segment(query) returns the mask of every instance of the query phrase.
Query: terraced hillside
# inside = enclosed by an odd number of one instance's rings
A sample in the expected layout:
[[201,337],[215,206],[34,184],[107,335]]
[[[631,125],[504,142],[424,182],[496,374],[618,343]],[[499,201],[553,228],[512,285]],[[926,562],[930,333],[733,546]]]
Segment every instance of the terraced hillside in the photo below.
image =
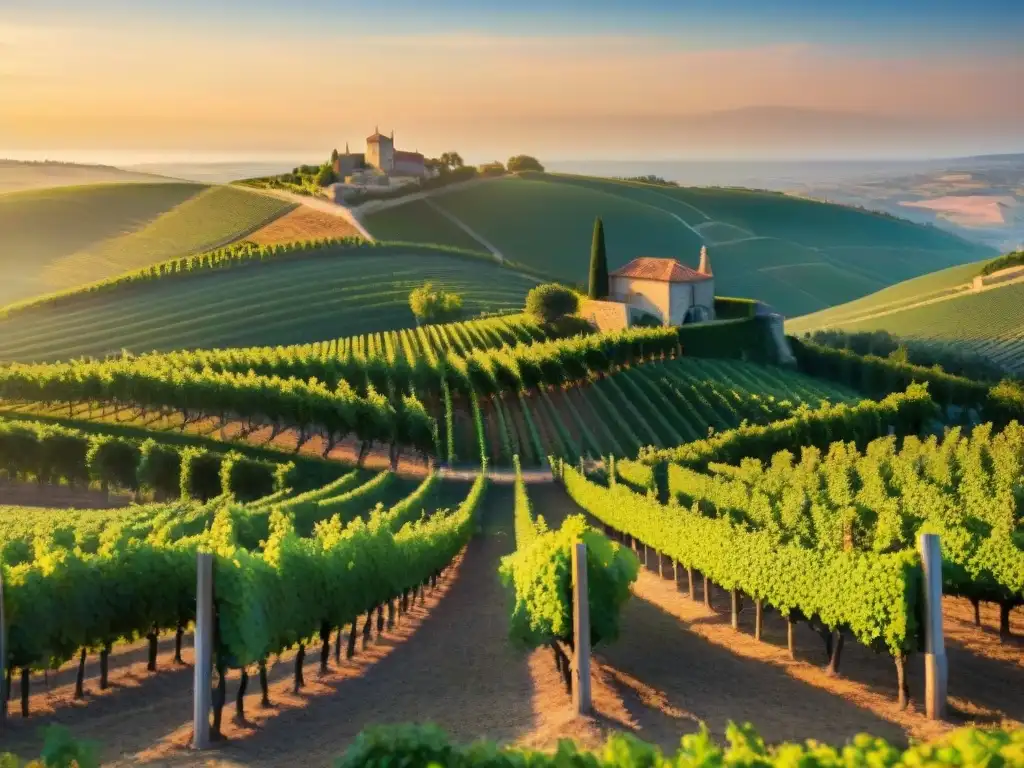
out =
[[66,187],[18,192],[0,196],[0,232],[4,232],[4,247],[0,259],[0,304],[89,283],[173,257],[178,257],[224,245],[254,231],[295,206],[287,201],[230,187],[211,187],[190,183],[135,183]]
[[3,234],[3,248],[0,252],[0,304],[53,290],[57,287],[47,282],[44,274],[53,263],[144,227],[161,215],[202,192],[204,186],[190,183],[155,184],[111,184],[54,188],[11,193],[0,196],[0,230]]
[[415,322],[408,304],[409,291],[427,280],[462,294],[467,315],[522,307],[525,295],[537,280],[485,259],[457,257],[443,251],[411,247],[352,251],[325,247],[301,259],[261,262],[225,270],[206,271],[124,285],[99,293],[83,293],[55,303],[16,309],[0,320],[0,360],[47,360],[113,353],[125,349],[140,352],[202,347],[259,346],[311,342],[347,335],[407,328]]
[[[788,417],[802,403],[814,408],[826,400],[832,403],[854,402],[860,399],[852,390],[779,368],[735,361],[684,357],[673,360],[638,365],[580,386],[555,389],[545,387],[532,392],[479,399],[483,428],[483,451],[494,464],[507,464],[517,452],[525,466],[541,464],[548,456],[560,456],[574,462],[581,457],[599,458],[603,456],[634,457],[644,445],[667,447],[707,437],[709,432],[735,428],[742,422],[761,424]],[[481,451],[470,404],[456,401],[453,425],[457,459],[471,462]]]
[[1024,283],[1018,279],[973,290],[970,282],[982,266],[976,263],[946,270],[902,283],[858,301],[786,322],[787,333],[797,334],[826,329],[850,332],[885,331],[898,339],[928,343],[980,356],[1012,373],[1024,374]]
[[529,173],[432,195],[428,204],[420,200],[366,215],[366,225],[376,237],[467,246],[467,234],[452,224],[437,207],[452,215],[501,251],[504,256],[571,282],[581,281],[586,273],[591,231],[595,215],[604,219],[610,268],[615,268],[640,255],[671,256],[695,266],[702,244],[710,249],[718,294],[760,298],[788,316],[804,314],[857,298],[921,274],[993,255],[988,249],[932,228],[859,210],[772,193],[733,189],[670,187],[575,176]]

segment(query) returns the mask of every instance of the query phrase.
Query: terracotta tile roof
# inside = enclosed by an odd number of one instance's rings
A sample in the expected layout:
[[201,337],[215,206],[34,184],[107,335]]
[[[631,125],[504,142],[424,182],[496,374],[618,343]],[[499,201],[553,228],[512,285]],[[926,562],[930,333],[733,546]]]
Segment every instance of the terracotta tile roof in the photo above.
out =
[[710,275],[703,274],[673,259],[645,257],[639,257],[620,268],[610,273],[613,276],[671,282],[693,282],[711,279]]
[[392,140],[389,137],[377,132],[370,136],[366,138],[367,143],[376,143],[382,139],[388,141]]

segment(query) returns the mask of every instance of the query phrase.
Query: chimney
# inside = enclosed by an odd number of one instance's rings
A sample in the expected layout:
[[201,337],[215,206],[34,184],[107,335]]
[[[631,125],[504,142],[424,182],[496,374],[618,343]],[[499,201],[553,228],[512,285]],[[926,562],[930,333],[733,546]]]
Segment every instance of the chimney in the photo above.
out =
[[706,246],[702,246],[700,254],[700,263],[698,272],[705,275],[711,276],[713,275],[710,263]]

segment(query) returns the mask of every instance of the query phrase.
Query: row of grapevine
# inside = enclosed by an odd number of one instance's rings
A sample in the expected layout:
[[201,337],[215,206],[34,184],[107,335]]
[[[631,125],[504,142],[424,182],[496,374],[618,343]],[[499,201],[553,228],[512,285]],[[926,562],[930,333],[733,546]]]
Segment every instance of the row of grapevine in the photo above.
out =
[[843,631],[875,650],[885,650],[895,658],[900,679],[900,699],[905,702],[904,660],[920,646],[917,605],[922,575],[918,555],[912,551],[883,554],[855,551],[824,551],[802,546],[799,542],[784,539],[768,530],[752,530],[726,517],[708,517],[696,509],[664,505],[649,496],[639,495],[620,483],[607,488],[596,484],[567,465],[559,472],[567,491],[579,505],[608,527],[639,542],[688,569],[691,585],[693,569],[727,590],[738,591],[771,606],[790,621],[807,620],[833,631]]
[[938,403],[978,410],[985,421],[991,421],[1000,427],[1013,420],[1024,420],[1024,389],[1019,382],[1004,381],[994,385],[947,373],[937,366],[929,368],[891,359],[869,355],[863,356],[845,349],[836,349],[816,344],[806,339],[800,340],[791,337],[789,340],[800,369],[810,374],[846,384],[874,398],[906,386],[912,382],[926,383]]
[[434,422],[420,401],[411,395],[404,395],[394,403],[370,388],[362,396],[342,381],[333,388],[313,379],[308,381],[223,372],[172,369],[140,360],[126,359],[112,362],[32,365],[14,364],[0,369],[0,397],[16,401],[74,406],[76,402],[103,402],[144,412],[178,413],[183,426],[207,417],[245,421],[251,429],[261,424],[271,424],[277,433],[286,428],[298,429],[301,443],[314,429],[324,436],[329,450],[348,434],[363,440],[409,446],[426,452],[433,449]]
[[634,768],[638,766],[692,768],[741,768],[825,768],[843,766],[869,766],[883,768],[959,766],[963,768],[988,768],[1017,766],[1024,763],[1024,729],[966,727],[908,747],[890,744],[881,738],[862,733],[844,746],[828,746],[813,738],[805,742],[773,744],[748,724],[739,726],[731,722],[726,727],[724,745],[717,742],[703,723],[699,731],[683,736],[674,751],[664,751],[629,734],[612,734],[601,748],[592,752],[565,738],[555,753],[485,742],[464,746],[452,742],[437,726],[390,725],[374,727],[362,732],[344,755],[335,764],[337,768],[362,768],[369,765],[426,765],[489,768],[493,766],[529,766],[533,768],[564,768],[571,765],[592,768]]
[[265,664],[267,657],[297,645],[296,686],[302,685],[301,666],[305,643],[315,638],[322,644],[321,667],[327,667],[329,642],[333,629],[339,633],[336,653],[340,653],[342,627],[349,626],[349,656],[354,649],[361,616],[364,636],[369,634],[374,613],[381,628],[385,606],[392,621],[397,601],[399,610],[407,606],[409,594],[437,577],[467,543],[475,528],[475,518],[486,488],[486,477],[480,474],[463,503],[453,512],[439,511],[421,521],[411,522],[408,508],[395,515],[379,510],[344,527],[336,516],[319,524],[311,538],[299,538],[286,515],[278,514],[272,519],[271,534],[262,553],[253,553],[239,546],[229,525],[215,525],[209,542],[216,556],[214,569],[218,623],[216,665],[222,681],[225,668]]
[[712,515],[736,517],[755,528],[820,551],[858,550],[880,552],[914,549],[918,533],[939,533],[943,544],[944,591],[976,601],[996,601],[1001,607],[1001,632],[1009,634],[1009,610],[1024,603],[1024,543],[1015,541],[1024,522],[1024,510],[1019,499],[1019,482],[1024,470],[1024,427],[1014,421],[1003,431],[994,435],[990,424],[979,426],[967,437],[954,427],[943,439],[906,437],[898,449],[896,437],[879,438],[860,451],[853,443],[834,442],[826,451],[805,446],[798,459],[789,450],[775,454],[767,465],[750,458],[737,465],[709,464],[707,474],[673,464],[668,471],[669,492],[685,505],[696,503]]
[[706,439],[663,450],[647,448],[640,452],[640,460],[649,464],[672,462],[695,467],[704,467],[709,462],[735,463],[746,457],[768,459],[776,452],[798,445],[825,447],[837,440],[854,440],[859,444],[865,444],[872,439],[887,434],[890,426],[898,434],[919,434],[936,414],[936,406],[925,385],[913,384],[904,392],[892,394],[879,401],[865,400],[855,405],[844,404],[826,405],[814,410],[804,407],[797,409],[791,417],[763,425],[748,425],[714,435]]
[[[278,568],[282,546],[308,551],[330,548],[333,555],[342,556],[341,541],[350,560],[338,570],[345,580],[337,586],[355,597],[371,589],[386,590],[406,577],[399,572],[414,574],[417,584],[431,574],[472,527],[469,522],[483,492],[482,478],[457,513],[439,512],[425,521],[418,521],[437,488],[437,475],[429,475],[414,492],[387,510],[381,507],[345,526],[338,510],[316,525],[311,539],[298,539],[292,522],[294,510],[284,511],[278,506],[269,516],[269,530],[262,532],[266,545],[261,555],[249,552],[261,539],[252,540],[253,517],[260,518],[261,511],[230,504],[222,497],[204,506],[149,506],[113,513],[105,526],[91,526],[92,515],[70,514],[37,520],[33,530],[20,531],[30,536],[28,557],[7,558],[20,550],[15,539],[5,539],[3,570],[8,641],[8,668],[21,668],[23,697],[27,696],[30,669],[55,667],[79,653],[79,697],[87,649],[100,648],[101,688],[106,686],[107,661],[113,643],[146,635],[150,641],[150,666],[155,669],[156,638],[160,629],[178,627],[178,655],[184,628],[195,619],[196,552],[211,548],[218,552],[218,576],[230,574],[218,581],[219,615],[247,640],[267,627],[246,611],[253,609],[251,587],[258,575],[243,568],[258,563]],[[381,572],[379,544],[398,549],[390,564],[390,575]],[[293,602],[307,604],[311,596],[293,581],[288,587],[300,589]],[[256,626],[238,627],[245,614],[257,622]],[[228,632],[228,643],[242,642]],[[364,496],[363,511],[373,504]],[[20,532],[5,530],[5,536]]]
[[9,478],[23,480],[34,479],[41,484],[63,481],[70,485],[96,483],[105,489],[116,488],[134,491],[147,490],[164,499],[176,496],[205,500],[226,493],[241,502],[249,502],[289,488],[294,463],[275,463],[245,457],[237,453],[221,454],[193,447],[180,447],[151,438],[143,441],[99,433],[90,433],[54,424],[0,419],[0,468]]
[[[637,576],[638,562],[634,554],[588,526],[580,514],[566,519],[558,530],[549,530],[543,518],[534,516],[527,489],[515,457],[515,509],[516,552],[503,558],[499,571],[506,585],[511,586],[514,596],[510,621],[510,637],[518,646],[534,648],[549,644],[555,651],[556,659],[564,658],[558,643],[572,645],[573,635],[572,612],[572,547],[579,542],[586,543],[591,632],[591,644],[614,640],[618,635],[620,610],[630,594],[630,586]],[[569,668],[564,659],[557,665],[567,681]]]
[[554,326],[539,324],[527,315],[512,315],[375,333],[299,345],[184,351],[152,355],[171,367],[188,367],[198,370],[208,367],[219,370],[253,370],[258,373],[275,374],[290,361],[295,365],[310,364],[315,360],[327,362],[353,358],[370,360],[379,357],[392,366],[397,362],[413,365],[419,357],[444,355],[450,352],[464,354],[475,349],[485,350],[549,340],[560,336],[560,330]]

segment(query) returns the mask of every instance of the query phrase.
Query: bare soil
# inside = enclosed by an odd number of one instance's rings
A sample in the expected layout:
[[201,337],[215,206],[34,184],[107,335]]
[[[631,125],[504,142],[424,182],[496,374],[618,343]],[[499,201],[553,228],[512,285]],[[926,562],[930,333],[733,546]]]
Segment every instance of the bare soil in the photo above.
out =
[[24,506],[48,508],[105,509],[129,506],[133,497],[129,494],[112,492],[108,494],[98,489],[83,487],[72,487],[64,485],[42,485],[32,482],[19,482],[0,479],[0,505]]
[[360,233],[347,219],[305,205],[301,205],[248,236],[244,239],[260,245],[269,245],[324,238],[361,237]]

